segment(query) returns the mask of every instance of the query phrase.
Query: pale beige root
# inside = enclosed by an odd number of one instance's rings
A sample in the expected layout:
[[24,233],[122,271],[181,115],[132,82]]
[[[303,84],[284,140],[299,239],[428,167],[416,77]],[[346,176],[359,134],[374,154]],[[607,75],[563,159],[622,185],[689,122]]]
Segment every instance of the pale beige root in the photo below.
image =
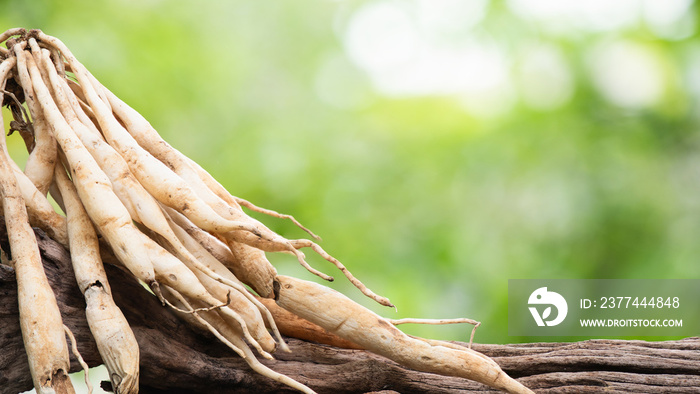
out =
[[[77,192],[62,166],[56,166],[55,171],[55,179],[64,203],[67,216],[70,243],[71,257],[77,282],[86,299],[86,317],[101,356],[108,369],[115,393],[136,393],[138,389],[139,365],[139,351],[137,342],[124,316],[111,298],[109,285],[99,253],[99,243],[91,221],[78,197]],[[54,92],[59,91],[54,86]]]
[[55,48],[51,48],[51,59],[53,63],[54,67],[58,72],[61,77],[66,77],[66,74],[65,65],[59,51]]
[[83,369],[84,373],[84,379],[88,392],[88,394],[92,394],[93,391],[93,387],[89,379],[89,368],[87,364],[82,357],[77,347],[77,342],[71,330],[65,325],[63,327],[66,334],[69,338],[71,346],[71,351],[76,358]]
[[[408,335],[412,338],[423,341],[434,346],[442,346],[458,350],[471,349],[471,343],[466,346],[466,347],[459,344],[453,343],[446,341],[429,339],[410,335]],[[489,360],[488,356],[484,355],[480,353],[476,353],[481,356]]]
[[[121,262],[138,278],[153,288],[155,293],[159,294],[152,265],[148,259],[146,249],[140,242],[139,232],[132,223],[129,213],[113,191],[109,179],[75,134],[71,127],[62,116],[43,81],[36,65],[31,57],[27,57],[27,63],[35,93],[52,128],[53,135],[60,146],[66,160],[79,196],[91,220],[107,240]],[[59,90],[55,94],[60,97],[64,93]]]
[[74,95],[77,98],[81,108],[88,117],[95,127],[99,128],[99,123],[92,110],[89,106],[80,86],[78,83],[71,79],[65,79]]
[[[216,316],[216,326],[221,328],[227,335],[222,334],[219,329],[201,318],[202,313],[200,308],[194,308],[188,300],[180,293],[166,285],[163,288],[163,296],[172,307],[176,315],[181,319],[185,321],[193,327],[203,332],[209,332],[213,334],[242,358],[247,358],[246,354],[237,346],[232,345],[227,337],[239,336],[239,333],[231,334],[236,330],[229,327],[225,321],[220,316]],[[213,313],[211,316],[215,316]]]
[[326,252],[317,244],[309,240],[301,239],[289,241],[296,248],[309,247],[325,259],[335,265],[354,286],[358,289],[366,296],[385,306],[395,308],[388,298],[378,295],[371,290],[359,280],[338,260]]
[[186,255],[186,250],[182,247],[170,227],[157,202],[142,186],[135,178],[123,158],[106,142],[81,108],[69,87],[53,68],[47,51],[44,49],[43,60],[43,65],[47,70],[54,91],[62,90],[64,94],[54,98],[61,113],[90,154],[95,158],[96,162],[105,164],[100,167],[111,182],[114,192],[127,210],[132,219],[143,224],[163,237],[177,251]]
[[[229,308],[233,312],[237,314],[244,321],[252,337],[260,344],[262,348],[269,352],[274,350],[276,346],[273,339],[267,331],[260,311],[241,291],[242,285],[236,286],[234,281],[230,280],[227,281],[235,286],[225,285],[215,279],[210,275],[205,273],[188,261],[182,260],[185,265],[196,277],[206,290],[210,294],[225,305],[221,309]],[[204,265],[200,263],[199,266]]]
[[229,240],[226,244],[234,257],[232,260],[225,262],[233,262],[227,266],[237,277],[250,286],[260,295],[264,297],[269,298],[273,296],[273,280],[277,273],[275,268],[270,263],[266,256],[264,251],[239,242]]
[[[39,250],[34,233],[30,227],[24,201],[18,187],[10,163],[11,159],[6,154],[6,144],[3,132],[0,142],[2,149],[0,156],[0,191],[14,269],[16,273],[20,319],[20,325],[34,385],[38,393],[50,393],[57,389],[63,389],[69,392],[75,392],[67,377],[70,366],[68,349],[63,329],[63,324],[54,294],[44,273]],[[7,73],[16,64],[13,56],[0,63],[0,87],[4,89]],[[0,102],[4,95],[0,92]]]
[[[78,116],[75,111],[77,101],[68,87],[64,87],[65,82],[58,74],[49,58],[48,51],[44,50],[41,66],[47,70],[50,84],[54,92],[62,90],[64,95],[54,95],[54,100],[62,115],[85,147],[97,163],[102,163],[101,169],[111,182],[114,193],[120,200],[133,220],[149,223],[151,216],[156,215],[160,212],[159,206],[135,179],[130,172],[126,163],[120,155],[110,146],[104,140],[96,129],[91,130]],[[163,224],[167,227],[167,223],[162,219]]]
[[[220,280],[218,281],[234,289],[255,307],[260,315],[265,318],[265,325],[270,328],[277,339],[277,343],[283,351],[289,352],[290,350],[281,335],[271,313],[267,310],[266,306],[259,302],[243,285],[234,274],[230,271],[184,230],[171,220],[170,224],[177,237],[198,262],[212,272],[206,275],[218,280],[217,276],[226,280]],[[237,310],[243,310],[236,305],[248,305],[242,302],[230,304]],[[219,298],[224,294],[218,289],[219,295],[214,294],[211,289],[207,289]],[[200,278],[203,284],[207,285],[204,279]],[[190,267],[196,274],[199,269],[196,270]],[[255,316],[252,312],[248,313]]]
[[[85,104],[87,101],[80,86],[77,82],[72,79],[67,79],[68,84],[71,89],[74,93],[76,97],[80,100],[81,103]],[[91,118],[94,122],[96,124],[97,124],[97,120],[93,115]],[[90,113],[86,112],[89,116],[92,112],[90,109]]]
[[11,28],[1,33],[0,34],[0,43],[1,43],[7,40],[11,37],[16,36],[22,36],[26,35],[27,32],[25,28]]
[[501,369],[493,360],[468,348],[458,349],[442,346],[434,346],[426,342],[409,337],[386,320],[336,291],[315,283],[284,276],[277,276],[275,289],[277,303],[285,309],[375,353],[386,357],[409,368],[421,371],[470,379],[510,393],[533,393],[529,389],[507,375]]
[[210,269],[214,271],[219,275],[224,277],[231,282],[231,285],[237,288],[241,285],[241,281],[218,260],[222,256],[228,254],[227,258],[232,259],[233,256],[228,248],[212,236],[200,229],[198,231],[209,236],[209,241],[213,244],[218,243],[218,250],[217,258],[211,251],[211,249],[201,244],[190,231],[198,228],[192,224],[182,215],[176,211],[168,207],[162,207],[166,213],[169,224],[176,237],[195,258]]
[[[333,278],[311,267],[305,260],[304,254],[298,251],[299,247],[312,247],[315,252],[322,249],[311,241],[301,240],[294,245],[284,238],[274,233],[257,220],[251,218],[243,212],[238,204],[229,195],[229,201],[225,201],[212,191],[186,161],[160,138],[154,141],[152,137],[157,134],[146,120],[99,84],[59,40],[40,33],[42,39],[61,50],[79,81],[82,90],[94,111],[105,137],[126,159],[135,175],[148,191],[161,202],[180,211],[197,225],[205,230],[219,233],[229,242],[234,241],[242,243],[267,251],[286,251],[294,254],[302,266],[314,274],[331,282]],[[112,99],[111,103],[115,111],[121,116],[122,121],[133,134],[144,136],[141,140],[161,147],[158,152],[165,164],[144,149],[106,108],[95,94],[102,92]],[[324,252],[321,256],[336,265],[344,273],[346,277],[366,295],[381,304],[394,307],[389,300],[372,292],[335,259]],[[227,223],[248,224],[247,228],[236,229],[248,231],[231,231],[223,230]],[[179,195],[175,204],[170,200],[177,192]],[[159,174],[158,180],[159,184],[153,184],[155,173]],[[146,164],[151,171],[144,171]]]
[[86,289],[97,282],[109,292],[109,287],[106,274],[99,255],[99,246],[98,239],[91,222],[78,196],[74,186],[62,166],[56,166],[55,171],[56,182],[66,205],[66,218],[69,241],[69,248],[74,271],[78,286],[81,292],[85,292]]
[[278,306],[273,299],[259,298],[259,301],[265,305],[272,315],[274,320],[282,334],[291,337],[347,349],[363,349],[362,347],[352,342],[338,336],[325,329],[298,316]]
[[[272,237],[277,238],[273,243],[268,240],[260,237],[255,237],[253,234],[239,231],[232,231],[220,234],[221,238],[232,248],[230,243],[242,243],[263,251],[270,252],[287,252],[296,256],[299,263],[310,272],[328,281],[333,281],[334,278],[310,266],[305,260],[304,254],[292,245],[290,241],[270,231]],[[259,223],[255,220],[251,218],[250,220]]]
[[49,193],[58,206],[60,208],[61,212],[65,212],[65,207],[63,203],[62,196],[61,196],[57,186],[56,187],[55,182],[53,182],[49,188]]
[[66,59],[75,75],[84,94],[97,119],[102,132],[109,144],[119,152],[127,162],[131,171],[151,195],[161,202],[176,209],[184,214],[197,225],[209,231],[224,232],[239,230],[251,233],[252,237],[267,239],[271,242],[278,242],[276,238],[250,223],[225,219],[220,216],[208,205],[189,187],[187,183],[165,165],[141,147],[137,143],[112,114],[111,109],[100,96],[102,89],[98,92],[92,84],[91,75],[62,42],[56,38],[48,36],[41,32],[37,32],[38,37],[46,44],[58,49]]
[[116,393],[138,393],[139,367],[139,348],[133,333],[120,309],[114,303],[105,271],[100,256],[98,239],[92,224],[78,197],[75,187],[70,181],[62,166],[56,166],[55,180],[65,201],[70,241],[71,260],[77,283],[86,300],[86,318],[102,359],[106,366],[114,389]]
[[111,182],[114,192],[126,208],[133,220],[137,221],[164,237],[169,242],[177,244],[176,237],[172,233],[158,203],[143,187],[131,173],[127,164],[121,156],[106,142],[81,108],[76,98],[66,83],[51,66],[48,54],[44,53],[44,67],[46,67],[54,90],[62,89],[65,94],[61,97],[56,97],[56,103],[64,117],[71,126],[80,140],[97,162],[108,164],[101,167]]
[[[306,261],[303,253],[298,250],[307,246],[316,252],[322,257],[336,266],[345,275],[347,279],[365,295],[382,305],[392,307],[396,307],[385,297],[379,296],[368,288],[351,273],[343,264],[323,250],[320,246],[312,241],[304,239],[292,240],[288,240],[278,236],[275,242],[271,242],[268,239],[257,237],[250,233],[238,231],[231,231],[220,235],[235,255],[238,251],[243,253],[235,257],[243,264],[249,261],[248,251],[240,248],[237,244],[242,243],[263,251],[270,252],[289,252],[295,255],[299,263],[310,272],[327,281],[333,281],[334,278],[310,266]],[[251,221],[258,222],[251,218]]]
[[[276,211],[260,207],[247,200],[234,196],[232,196],[237,203],[241,206],[249,209],[252,211],[264,214],[272,217],[289,220],[297,226],[315,239],[321,241],[321,237],[312,232],[312,231],[304,226],[295,218],[291,215],[287,214],[283,214]],[[198,173],[206,172],[201,166],[197,165],[196,169]],[[209,179],[215,182],[214,178],[209,175],[206,179],[203,179],[209,187],[210,183],[206,181]],[[191,163],[196,163],[188,158]],[[219,184],[219,186],[224,187]]]
[[[213,256],[224,264],[227,268],[232,269],[228,266],[235,262],[235,258],[233,254],[225,243],[216,237],[196,226],[183,215],[169,207],[163,206],[164,210],[177,226],[184,230]],[[270,279],[273,280],[277,273]]]
[[69,245],[66,227],[66,218],[55,212],[53,207],[44,194],[37,189],[34,184],[13,162],[12,165],[17,182],[26,204],[29,217],[30,224],[43,230],[53,239],[65,246]]
[[470,336],[470,339],[468,347],[471,349],[476,330],[482,323],[471,319],[465,318],[443,319],[428,319],[406,318],[403,319],[385,319],[389,322],[394,325],[409,324],[422,324],[435,325],[458,324],[468,324],[473,325]]
[[86,303],[86,317],[93,336],[97,344],[101,357],[107,368],[115,393],[120,394],[134,394],[138,392],[139,374],[139,348],[134,335],[121,311],[104,288],[97,286],[91,286],[84,292]]
[[43,195],[46,195],[52,182],[53,171],[57,158],[57,145],[55,140],[51,135],[49,128],[44,115],[35,97],[29,74],[26,67],[26,57],[32,55],[27,52],[22,50],[20,45],[16,45],[14,49],[17,59],[17,66],[20,82],[23,88],[25,96],[25,100],[32,116],[35,145],[31,151],[25,165],[25,173],[32,181]]
[[192,325],[204,330],[209,331],[230,348],[242,357],[255,372],[286,385],[299,391],[304,393],[311,394],[315,393],[312,389],[284,375],[274,371],[259,362],[249,347],[234,328],[227,325],[220,317],[211,312],[205,312],[201,313],[197,312],[184,297],[171,289],[166,287],[165,295],[175,304],[179,306],[179,308],[191,312],[187,313],[179,312],[178,316]]
[[[212,296],[201,283],[193,272],[188,269],[181,261],[160,246],[145,235],[142,234],[144,239],[141,241],[146,247],[149,252],[149,259],[152,261],[158,281],[169,286],[175,290],[191,299],[200,301],[209,306],[221,305],[221,301]],[[229,308],[219,308],[217,311],[232,324],[238,324],[246,339],[264,358],[273,358],[264,348],[271,350],[275,349],[276,345],[273,339],[268,335],[267,338],[261,338],[262,342],[258,342],[251,334],[244,319],[240,315]]]
[[[45,140],[52,137],[46,135],[50,130],[40,128],[38,122],[43,120],[43,113],[35,97],[30,78],[26,66],[26,56],[32,56],[20,49],[24,46],[18,44],[14,46],[17,62],[16,70],[25,93],[25,97],[34,121],[34,130],[37,135],[37,143],[30,153],[26,167],[29,171],[24,174],[14,161],[10,162],[17,179],[18,185],[27,205],[30,223],[34,226],[41,228],[52,238],[67,246],[67,240],[65,218],[57,214],[52,206],[46,198],[46,192],[36,187],[43,184],[46,188],[50,185],[53,173],[48,176],[44,173],[49,169],[52,173],[55,161],[56,149],[51,150]],[[36,170],[32,178],[32,168]],[[54,157],[49,159],[52,153]],[[49,127],[45,125],[41,127]]]
[[81,108],[95,127],[99,129],[99,123],[92,110],[87,103],[87,101],[79,84],[73,80],[67,78],[66,81],[78,102]]
[[[112,183],[115,192],[127,209],[133,219],[142,223],[165,240],[164,244],[194,272],[199,280],[212,295],[222,302],[227,299],[227,290],[205,274],[228,285],[235,285],[239,283],[231,283],[202,264],[182,245],[170,227],[158,204],[132,175],[127,164],[121,156],[103,140],[96,130],[91,130],[79,119],[73,109],[83,112],[78,108],[77,102],[69,103],[65,96],[73,93],[64,85],[50,61],[49,54],[46,50],[43,55],[43,65],[47,70],[54,92],[63,91],[64,95],[54,97],[65,119],[97,162],[109,163],[101,167]],[[233,303],[230,308],[247,323],[249,332],[265,351],[273,351],[276,346],[266,329],[258,311],[240,292],[232,294]],[[152,255],[151,259],[161,259],[165,257]]]
[[[88,150],[99,162],[111,164],[103,168],[111,181],[115,191],[130,212],[133,219],[142,223],[149,229],[164,239],[163,244],[195,273],[200,281],[212,295],[222,302],[227,299],[227,290],[222,286],[203,276],[206,275],[228,286],[237,288],[237,292],[232,295],[231,306],[247,323],[252,336],[268,352],[275,349],[274,342],[266,330],[258,309],[247,300],[245,291],[237,280],[233,281],[223,276],[198,260],[180,241],[171,228],[159,205],[152,197],[133,177],[122,157],[103,140],[96,129],[90,130],[91,123],[79,107],[77,101],[68,99],[70,103],[57,97],[58,104],[64,116]],[[62,89],[69,98],[72,93],[67,85],[62,85],[60,78],[52,68],[47,53],[44,53],[44,66],[48,68],[48,73],[55,91]],[[280,336],[277,336],[283,349],[287,348]]]
[[[27,41],[29,45],[30,49],[29,53],[33,59],[35,64],[40,64],[42,60],[41,57],[41,48],[34,37],[29,37]],[[39,71],[43,81],[48,87],[51,92],[51,95],[55,93],[51,87],[48,83],[48,74],[44,68],[40,68]]]
[[183,229],[222,263],[241,281],[252,288],[256,293],[263,297],[269,298],[273,297],[273,282],[277,272],[267,259],[263,251],[241,243],[235,242],[225,243],[192,223],[182,214],[166,206],[165,210],[174,222]]

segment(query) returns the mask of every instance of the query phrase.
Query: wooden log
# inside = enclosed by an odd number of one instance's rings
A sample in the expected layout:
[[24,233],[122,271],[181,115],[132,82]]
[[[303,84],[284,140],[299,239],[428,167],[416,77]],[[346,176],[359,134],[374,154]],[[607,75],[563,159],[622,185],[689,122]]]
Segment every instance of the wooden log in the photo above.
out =
[[[654,342],[609,340],[595,340],[573,343],[540,343],[505,345],[474,344],[475,349],[494,358],[507,373],[538,393],[624,392],[637,393],[700,393],[700,338],[695,337],[677,341]],[[141,393],[264,393],[291,392],[288,388],[252,372],[244,362],[209,334],[194,331],[184,324],[128,274],[113,266],[106,265],[116,304],[121,308],[133,329],[141,350]],[[288,338],[292,353],[275,352],[276,360],[261,360],[264,364],[309,386],[321,393],[393,393],[397,392],[448,393],[493,392],[490,388],[467,380],[408,370],[384,358],[362,350],[350,350]],[[65,323],[76,335],[80,352],[90,367],[102,364],[85,319],[85,304],[72,275],[68,252],[40,231],[36,230],[47,276],[54,290]],[[31,389],[32,385],[19,327],[14,270],[0,264],[0,394],[13,394]],[[4,228],[0,228],[0,246],[7,252],[7,240]],[[76,360],[71,358],[71,372],[80,370]]]

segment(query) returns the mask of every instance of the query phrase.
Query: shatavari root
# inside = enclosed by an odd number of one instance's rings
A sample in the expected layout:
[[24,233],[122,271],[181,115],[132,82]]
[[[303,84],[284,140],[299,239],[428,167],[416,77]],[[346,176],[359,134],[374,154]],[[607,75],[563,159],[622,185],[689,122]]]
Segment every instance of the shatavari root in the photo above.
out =
[[[369,350],[416,370],[466,378],[512,393],[531,393],[528,389],[506,375],[493,360],[470,349],[446,342],[408,336],[394,326],[405,323],[443,324],[458,323],[480,324],[470,319],[436,320],[410,319],[386,320],[331,289],[313,283],[279,275],[265,255],[269,252],[291,253],[308,271],[328,281],[334,278],[308,265],[301,248],[309,248],[333,265],[366,296],[388,307],[394,304],[370,290],[339,261],[310,239],[286,239],[246,213],[244,209],[291,221],[317,241],[321,239],[291,216],[266,209],[233,195],[199,165],[163,140],[148,121],[99,82],[61,41],[38,30],[10,29],[0,35],[7,48],[0,48],[0,100],[12,110],[11,131],[17,130],[30,153],[23,171],[8,153],[4,136],[0,137],[0,198],[8,231],[12,262],[17,276],[21,328],[34,384],[38,393],[70,392],[68,347],[55,298],[44,273],[36,241],[30,226],[38,226],[69,250],[78,287],[85,297],[87,321],[116,393],[138,393],[140,349],[126,319],[114,302],[102,261],[119,265],[144,284],[183,321],[212,334],[247,362],[253,371],[302,392],[313,393],[312,389],[259,363],[254,352],[267,359],[278,348],[289,351],[281,333],[340,347]],[[58,203],[59,211],[48,201],[47,192]]]
[[533,393],[528,389],[505,374],[493,360],[468,348],[458,349],[454,347],[439,346],[408,336],[396,328],[388,321],[336,291],[315,283],[279,275],[276,279],[276,302],[283,308],[341,337],[359,345],[366,349],[389,358],[402,365],[416,370],[466,378],[512,393]]

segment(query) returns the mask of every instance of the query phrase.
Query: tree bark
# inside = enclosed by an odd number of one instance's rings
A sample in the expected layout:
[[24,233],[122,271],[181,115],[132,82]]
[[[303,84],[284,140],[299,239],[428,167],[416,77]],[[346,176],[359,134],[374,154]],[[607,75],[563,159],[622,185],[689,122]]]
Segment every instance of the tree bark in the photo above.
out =
[[[593,340],[575,343],[539,343],[508,345],[474,345],[475,349],[495,359],[507,373],[538,393],[630,392],[637,393],[700,393],[700,338],[695,337],[677,341],[657,342],[606,340]],[[237,356],[208,333],[196,332],[182,322],[130,276],[116,267],[106,263],[106,268],[117,305],[121,308],[135,333],[141,352],[141,393],[254,393],[291,392],[288,388],[255,373]],[[490,388],[467,380],[408,370],[389,360],[362,350],[342,349],[288,338],[292,353],[275,352],[276,360],[261,360],[269,367],[293,378],[321,393],[410,392],[433,393],[490,392]],[[69,253],[40,230],[36,230],[46,272],[57,298],[64,322],[75,334],[81,355],[91,367],[102,363],[84,317],[85,304],[72,272]],[[0,394],[12,394],[32,389],[32,384],[20,331],[14,270],[5,265],[0,265]],[[4,226],[0,226],[0,246],[8,254],[8,246]],[[80,367],[72,355],[71,371],[78,371]]]

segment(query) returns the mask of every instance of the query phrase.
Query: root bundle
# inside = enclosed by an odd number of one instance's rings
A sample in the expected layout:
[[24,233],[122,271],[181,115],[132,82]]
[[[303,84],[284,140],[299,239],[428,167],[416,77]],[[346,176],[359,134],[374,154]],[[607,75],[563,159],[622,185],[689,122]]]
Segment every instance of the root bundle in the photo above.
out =
[[[125,317],[114,302],[101,257],[112,254],[116,261],[186,322],[210,332],[247,362],[252,370],[305,393],[313,390],[264,366],[255,357],[272,358],[275,351],[289,351],[282,335],[303,331],[307,339],[320,338],[324,343],[367,349],[414,369],[470,379],[513,393],[529,393],[528,389],[506,375],[494,361],[468,348],[407,336],[394,327],[403,322],[384,319],[339,293],[312,282],[280,276],[265,256],[266,251],[291,253],[309,271],[327,280],[334,279],[309,265],[300,249],[310,249],[335,266],[361,292],[384,306],[393,306],[389,300],[371,291],[342,264],[310,239],[285,239],[245,213],[242,208],[290,220],[318,241],[318,237],[290,216],[262,208],[232,195],[202,168],[164,141],[147,120],[106,88],[78,60],[61,41],[38,30],[11,29],[0,35],[7,48],[0,49],[0,99],[12,111],[11,131],[18,130],[30,154],[23,172],[9,155],[3,135],[0,139],[0,196],[10,239],[11,261],[17,274],[22,332],[37,392],[70,391],[68,349],[57,303],[45,277],[31,225],[41,228],[69,250],[78,286],[86,299],[86,318],[117,393],[138,393],[139,363],[138,345]],[[63,212],[54,211],[47,197],[49,192]]]

